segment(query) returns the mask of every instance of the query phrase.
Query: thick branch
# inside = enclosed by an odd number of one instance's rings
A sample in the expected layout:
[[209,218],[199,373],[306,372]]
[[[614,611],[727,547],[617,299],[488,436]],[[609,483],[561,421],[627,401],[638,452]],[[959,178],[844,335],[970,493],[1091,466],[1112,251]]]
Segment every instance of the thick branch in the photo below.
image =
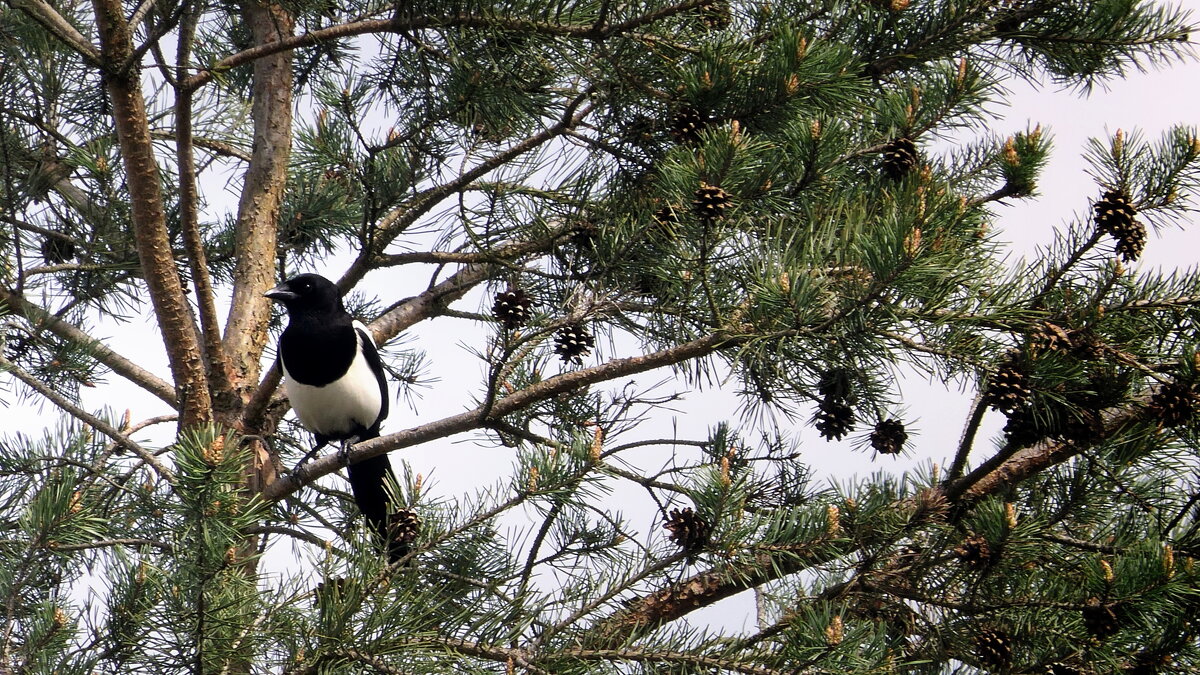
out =
[[[109,74],[107,85],[131,199],[131,220],[139,258],[180,398],[181,426],[188,426],[211,419],[211,404],[196,331],[176,267],[166,224],[158,167],[154,156],[144,101],[136,74]],[[132,52],[130,28],[123,18],[123,8],[118,0],[95,0],[94,5],[105,64],[123,64]]]
[[[212,391],[215,398],[232,395],[231,369],[222,341],[213,288],[199,223],[199,193],[195,164],[192,121],[193,105],[191,92],[177,91],[175,108],[177,131],[176,154],[179,178],[180,225],[192,278],[196,291],[201,333]],[[189,63],[197,17],[189,5],[184,10],[177,47],[176,80],[185,76]]]
[[11,0],[11,6],[24,12],[69,46],[91,64],[97,66],[101,65],[101,55],[91,43],[69,22],[50,5],[42,0]]
[[[254,138],[252,158],[245,176],[240,203],[235,237],[236,261],[233,275],[234,285],[224,342],[227,353],[239,355],[232,378],[247,391],[259,378],[259,358],[267,342],[267,327],[270,316],[270,301],[262,295],[273,285],[278,215],[286,185],[287,169],[291,146],[292,114],[292,54],[285,51],[257,60],[254,65],[253,102]],[[293,29],[293,17],[280,6],[249,3],[244,5],[244,14],[256,44],[269,45],[288,39]]]
[[[803,570],[851,552],[854,547],[849,540],[839,540],[795,550],[758,552],[752,560],[734,566],[726,565],[703,571],[675,584],[643,596],[625,608],[600,622],[590,633],[596,637],[599,644],[623,644],[633,637],[740,592]],[[1015,484],[1079,454],[1085,446],[1074,443],[1046,441],[1014,453],[994,469],[971,473],[942,489],[950,503],[964,504],[1001,492]],[[1101,439],[1111,438],[1125,431],[1145,414],[1137,401],[1107,419]]]
[[495,266],[490,264],[475,264],[466,266],[446,279],[414,297],[397,302],[390,307],[370,325],[372,331],[378,344],[383,344],[407,328],[434,314],[449,303],[461,297],[478,284],[489,279],[495,270]]
[[569,648],[563,653],[579,660],[612,662],[627,661],[650,664],[671,664],[687,666],[703,669],[708,672],[726,672],[743,673],[749,675],[774,675],[795,674],[795,670],[784,671],[754,665],[735,656],[724,658],[709,656],[692,652],[678,652],[628,648],[608,649]]
[[[1003,461],[994,466],[989,462],[985,462],[967,475],[946,485],[944,491],[947,497],[953,500],[973,501],[985,496],[999,492],[1052,466],[1064,462],[1085,450],[1089,445],[1076,442],[1048,440],[1013,452]],[[1094,444],[1113,437],[1125,431],[1130,425],[1138,422],[1146,413],[1139,402],[1133,402],[1118,412],[1107,416],[1103,431],[1091,442]]]
[[[490,420],[500,418],[557,395],[597,383],[680,363],[709,355],[721,348],[737,344],[737,339],[723,334],[713,334],[684,344],[640,356],[614,360],[597,366],[557,375],[497,400],[489,406],[481,406],[469,411],[396,433],[359,443],[351,449],[346,458],[349,463],[354,463],[398,449],[416,445],[487,426]],[[303,466],[299,477],[275,481],[266,487],[262,495],[269,500],[277,500],[294,492],[302,485],[334,472],[342,467],[339,453],[330,453]]]
[[416,263],[427,263],[434,264],[502,262],[515,259],[523,255],[545,251],[552,245],[570,233],[567,231],[554,234],[533,241],[505,244],[492,249],[473,252],[467,251],[420,251],[380,256],[375,263],[380,267],[386,267]]

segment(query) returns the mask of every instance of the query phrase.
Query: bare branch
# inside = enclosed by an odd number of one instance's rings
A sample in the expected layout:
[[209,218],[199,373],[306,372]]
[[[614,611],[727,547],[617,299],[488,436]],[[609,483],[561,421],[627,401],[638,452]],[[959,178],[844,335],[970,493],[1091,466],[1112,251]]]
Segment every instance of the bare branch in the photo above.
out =
[[[736,345],[737,339],[718,332],[689,342],[645,355],[615,360],[593,367],[561,374],[542,381],[497,400],[489,406],[480,406],[472,410],[403,431],[360,443],[351,448],[345,458],[351,464],[398,449],[473,430],[487,425],[491,419],[502,417],[554,396],[596,383],[672,365],[706,356],[721,348]],[[330,453],[304,465],[301,477],[278,480],[268,485],[263,492],[264,499],[274,501],[289,495],[302,485],[341,469],[340,453]]]
[[489,264],[475,264],[466,266],[448,278],[414,297],[405,299],[395,303],[369,325],[378,344],[383,344],[407,328],[427,318],[434,316],[440,308],[464,295],[478,284],[489,279],[495,267]]
[[[202,341],[213,395],[224,402],[224,407],[241,402],[234,398],[232,378],[233,374],[222,340],[213,287],[199,222],[199,191],[196,173],[192,131],[193,104],[191,92],[177,90],[175,105],[177,132],[176,155],[179,178],[180,225],[190,271],[196,291]],[[184,3],[181,8],[183,14],[177,46],[177,59],[176,80],[183,77],[188,67],[198,17],[189,3]],[[142,7],[148,8],[151,3],[147,1]]]
[[748,675],[775,675],[792,674],[798,672],[794,670],[785,671],[757,666],[735,658],[722,658],[706,656],[692,652],[677,652],[630,648],[606,649],[568,648],[564,653],[578,659],[588,661],[628,661],[651,664],[673,664],[686,665],[723,672],[744,673]]
[[44,309],[28,301],[22,296],[0,287],[0,301],[11,313],[23,317],[35,326],[44,328],[60,338],[70,341],[84,349],[99,362],[121,376],[175,408],[177,404],[175,392],[171,384],[115,352],[78,327],[52,315]]
[[69,22],[50,5],[42,0],[11,0],[11,5],[15,8],[21,10],[65,43],[91,64],[95,66],[102,66],[102,58],[100,52]]
[[[582,122],[592,109],[587,106],[577,111],[584,99],[582,95],[568,106],[559,122],[513,145],[464,172],[452,181],[427,189],[409,203],[386,214],[376,226],[374,244],[376,249],[387,245],[391,240],[449,196],[465,188],[479,178],[552,140]],[[374,250],[364,249],[347,270],[338,283],[343,292],[355,286],[376,264]]]
[[513,243],[499,246],[494,249],[475,252],[437,251],[420,251],[380,256],[375,263],[378,267],[386,267],[416,263],[446,264],[451,263],[480,263],[510,261],[527,254],[546,251],[554,244],[566,238],[569,232],[565,230],[534,241]]
[[[192,136],[191,141],[193,145],[210,151],[220,156],[235,158],[247,162],[251,161],[251,154],[235,145],[212,139]],[[177,142],[177,135],[173,133],[160,131],[151,131],[151,137],[155,139]]]
[[171,471],[159,462],[154,455],[117,429],[103,420],[77,406],[13,362],[0,355],[0,368],[11,373],[19,380],[58,407],[74,417],[111,438],[114,442],[136,454],[140,459],[155,470],[167,483],[174,483]]
[[328,41],[375,33],[407,33],[426,29],[449,28],[497,28],[520,33],[550,35],[600,41],[631,32],[646,25],[703,5],[708,0],[688,0],[620,23],[601,26],[596,24],[558,24],[462,13],[445,16],[398,16],[388,19],[365,20],[331,26],[296,36],[290,36],[273,43],[261,44],[229,56],[182,82],[185,89],[195,89],[211,81],[215,75],[244,64],[275,54]]
[[286,536],[323,548],[328,545],[328,541],[308,532],[302,530],[280,526],[266,525],[255,525],[246,529],[246,535],[276,534]]
[[174,547],[167,543],[149,539],[131,538],[122,539],[100,540],[77,544],[56,544],[52,549],[57,552],[85,550],[122,546],[135,547],[152,547],[169,554],[174,553]]

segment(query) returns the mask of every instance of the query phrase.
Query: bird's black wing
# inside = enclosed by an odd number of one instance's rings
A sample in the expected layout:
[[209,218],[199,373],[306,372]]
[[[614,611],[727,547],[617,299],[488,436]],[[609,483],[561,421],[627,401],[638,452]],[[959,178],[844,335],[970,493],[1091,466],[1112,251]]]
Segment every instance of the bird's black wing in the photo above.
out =
[[379,433],[379,429],[383,421],[389,415],[389,397],[384,367],[373,338],[364,325],[356,321],[354,327],[360,339],[361,349],[363,356],[376,378],[380,392],[380,408],[378,416],[365,435],[360,440],[376,437]]
[[[389,562],[394,562],[407,553],[408,547],[393,540],[388,534],[388,496],[386,486],[389,481],[394,482],[395,478],[387,455],[383,454],[356,463],[347,467],[348,477],[356,503],[377,539],[387,550]],[[382,421],[387,417],[389,410],[389,399],[383,365],[372,337],[363,325],[356,322],[354,328],[358,335],[362,353],[376,378],[380,389],[381,401],[379,414],[371,426],[358,440],[365,440],[377,437]]]

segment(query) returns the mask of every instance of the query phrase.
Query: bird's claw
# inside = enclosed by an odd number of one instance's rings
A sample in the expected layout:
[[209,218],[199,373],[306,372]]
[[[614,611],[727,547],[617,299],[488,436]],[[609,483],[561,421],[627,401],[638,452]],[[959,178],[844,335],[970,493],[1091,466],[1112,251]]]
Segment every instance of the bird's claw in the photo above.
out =
[[349,450],[358,441],[358,437],[352,437],[342,442],[341,446],[337,454],[339,465],[343,467],[348,467],[350,463],[349,460]]
[[303,483],[308,472],[305,462],[302,461],[293,468],[289,475],[290,479],[294,485],[299,486]]

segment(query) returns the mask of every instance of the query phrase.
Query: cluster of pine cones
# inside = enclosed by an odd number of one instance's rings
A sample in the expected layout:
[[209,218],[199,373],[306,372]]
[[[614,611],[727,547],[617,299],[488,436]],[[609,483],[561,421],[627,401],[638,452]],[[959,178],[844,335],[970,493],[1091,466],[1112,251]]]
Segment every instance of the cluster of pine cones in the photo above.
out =
[[[854,429],[855,415],[852,406],[855,400],[849,374],[845,369],[833,369],[822,374],[817,386],[818,392],[821,396],[813,422],[819,433],[827,440],[840,440]],[[876,423],[869,437],[872,448],[878,453],[893,455],[901,453],[908,438],[908,434],[903,423],[897,419],[883,419]]]
[[[531,320],[534,301],[523,289],[511,288],[495,295],[492,310],[493,315],[506,330],[514,330],[526,324]],[[582,364],[582,358],[589,354],[595,343],[594,338],[582,323],[573,323],[560,328],[555,335],[555,353],[564,361],[578,365]]]
[[[1103,410],[1126,402],[1132,377],[1104,366],[1106,348],[1088,329],[1074,330],[1045,321],[1028,333],[1026,350],[1015,350],[989,374],[982,396],[986,405],[1005,414],[1008,419],[1004,430],[1009,442],[1019,447],[1026,447],[1047,438],[1093,443],[1104,434]],[[1191,423],[1200,411],[1200,398],[1193,384],[1181,379],[1156,385],[1144,408],[1149,417],[1165,428]],[[1042,388],[1035,384],[1034,366],[1045,353],[1083,362],[1088,371],[1084,390],[1038,396],[1034,392]]]

